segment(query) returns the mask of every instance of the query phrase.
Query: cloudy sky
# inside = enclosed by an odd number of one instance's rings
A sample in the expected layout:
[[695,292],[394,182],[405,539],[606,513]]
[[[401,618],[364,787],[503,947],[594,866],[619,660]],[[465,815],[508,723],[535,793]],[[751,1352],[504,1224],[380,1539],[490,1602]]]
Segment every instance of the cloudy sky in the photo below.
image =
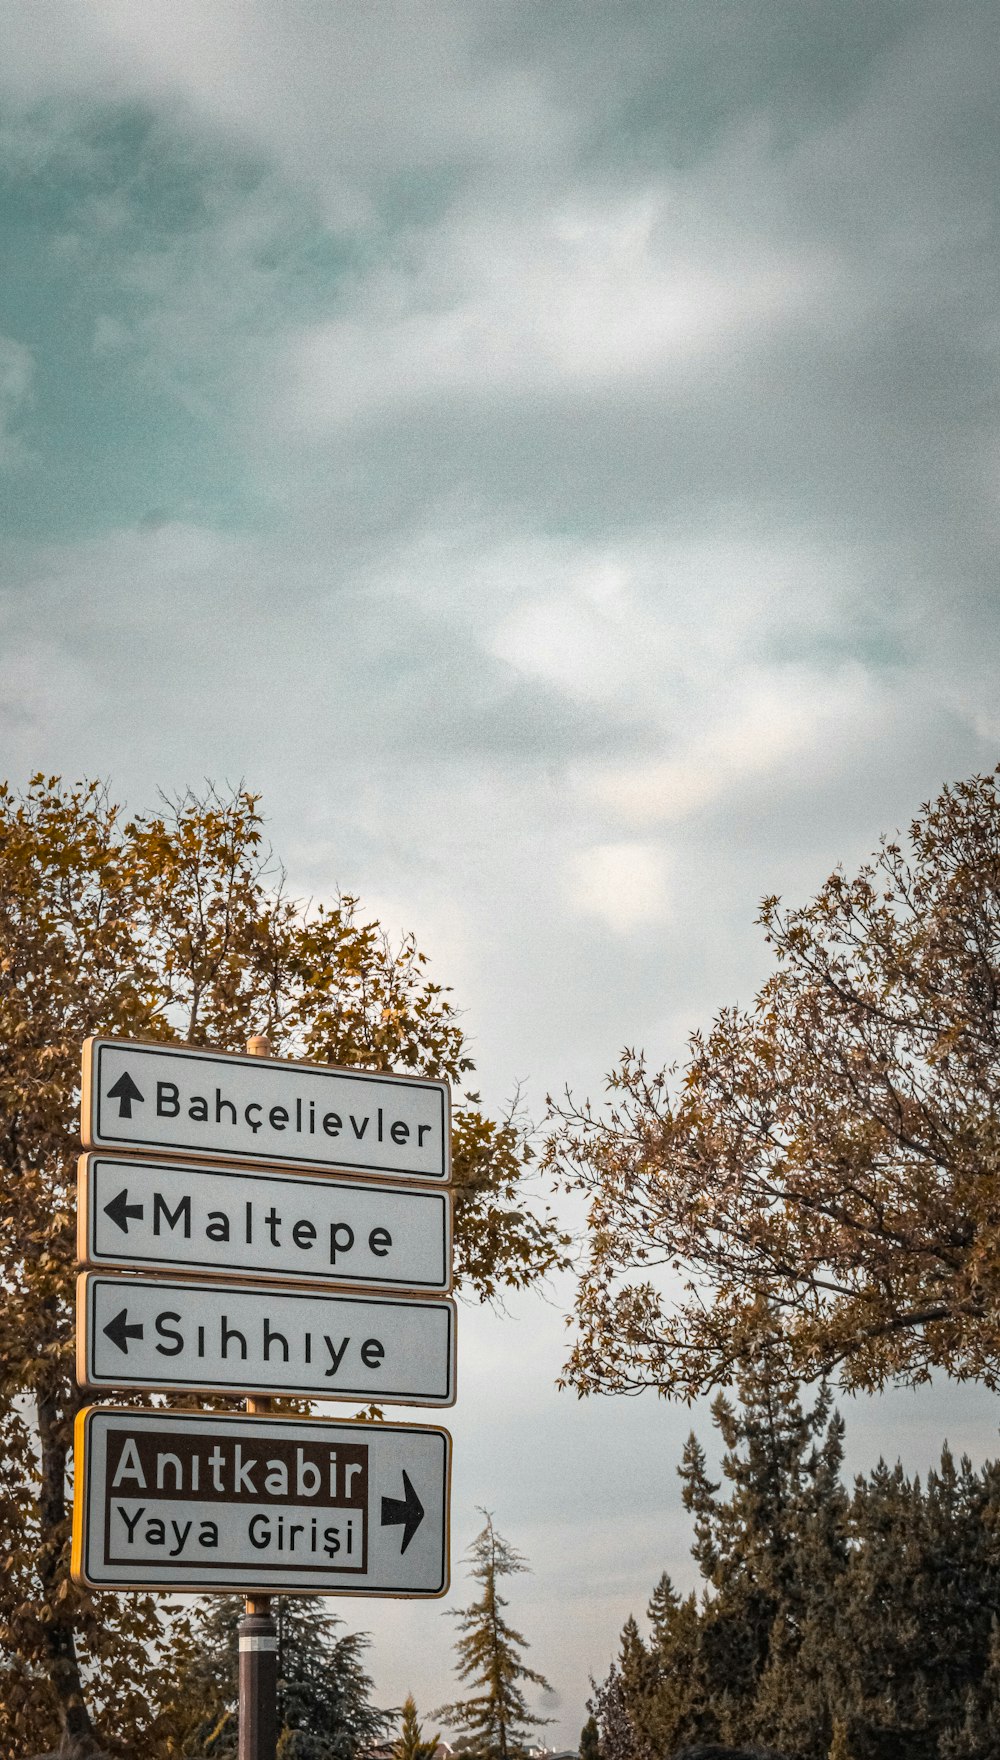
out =
[[[536,1115],[549,1087],[594,1092],[626,1041],[668,1058],[721,1002],[747,1000],[766,969],[754,908],[765,890],[800,899],[952,779],[1000,759],[997,659],[999,15],[992,5],[910,0],[222,0],[8,0],[1,4],[0,127],[4,264],[0,285],[0,729],[5,773],[105,774],[134,807],[205,776],[262,790],[275,844],[303,894],[352,889],[393,928],[412,927],[463,1005],[491,1102],[522,1081]],[[497,1318],[466,1314],[455,1509],[459,1550],[485,1504],[534,1565],[513,1606],[557,1692],[551,1740],[576,1738],[590,1669],[603,1674],[625,1613],[642,1607],[664,1563],[684,1580],[686,1539],[672,1468],[691,1417],[650,1402],[581,1406],[555,1391],[566,1290]],[[996,1409],[968,1388],[848,1410],[854,1464],[889,1450],[922,1467],[944,1431],[976,1452],[995,1446]],[[449,1695],[450,1627],[433,1605],[364,1606],[383,1702],[413,1689],[423,1710]]]

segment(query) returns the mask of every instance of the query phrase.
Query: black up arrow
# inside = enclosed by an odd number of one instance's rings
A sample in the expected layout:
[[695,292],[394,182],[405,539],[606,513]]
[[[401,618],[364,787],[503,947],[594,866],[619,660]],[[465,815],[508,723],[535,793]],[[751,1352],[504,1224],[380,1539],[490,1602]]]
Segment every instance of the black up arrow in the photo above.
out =
[[381,1526],[397,1525],[403,1524],[404,1529],[400,1555],[405,1553],[424,1516],[424,1510],[404,1469],[402,1473],[404,1492],[404,1500],[383,1496],[381,1510]]
[[119,1103],[119,1118],[130,1119],[132,1115],[132,1106],[134,1102],[142,1102],[144,1098],[129,1072],[125,1071],[114,1085],[108,1091],[108,1099],[117,1099]]
[[126,1355],[128,1351],[128,1340],[131,1338],[142,1339],[144,1327],[141,1323],[129,1325],[127,1321],[127,1308],[123,1308],[103,1329],[104,1334]]
[[127,1200],[127,1188],[121,1191],[114,1199],[104,1206],[104,1213],[127,1235],[129,1219],[142,1220],[144,1213],[144,1208],[142,1204],[129,1204]]

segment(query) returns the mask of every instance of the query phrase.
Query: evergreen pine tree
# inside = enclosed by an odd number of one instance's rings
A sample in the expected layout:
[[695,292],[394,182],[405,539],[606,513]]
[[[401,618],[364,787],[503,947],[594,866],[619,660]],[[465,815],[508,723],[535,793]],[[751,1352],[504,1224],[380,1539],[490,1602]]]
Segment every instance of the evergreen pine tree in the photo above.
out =
[[939,1740],[940,1760],[994,1760],[1000,1752],[1000,1627],[995,1616],[992,1622],[988,1665],[980,1683],[966,1687],[961,1723],[943,1732]]
[[440,1707],[434,1714],[467,1733],[474,1751],[485,1760],[516,1760],[525,1753],[525,1738],[531,1729],[551,1721],[530,1712],[519,1682],[526,1681],[551,1691],[545,1677],[522,1662],[521,1655],[528,1641],[502,1617],[508,1601],[498,1593],[497,1579],[529,1569],[521,1555],[495,1531],[491,1514],[484,1510],[486,1525],[473,1542],[469,1559],[472,1577],[482,1585],[482,1598],[456,1613],[461,1634],[456,1643],[458,1676],[482,1689],[472,1697]]
[[591,1712],[581,1731],[579,1743],[579,1752],[580,1760],[602,1760],[599,1729],[596,1717]]
[[634,1760],[642,1751],[662,1756],[717,1743],[778,1751],[808,1760],[996,1760],[1000,1753],[1000,1551],[1000,1462],[977,1471],[944,1448],[939,1465],[922,1482],[882,1462],[847,1496],[840,1480],[844,1428],[824,1395],[806,1412],[787,1383],[751,1377],[743,1383],[741,1408],[717,1401],[713,1416],[727,1446],[718,1483],[710,1477],[704,1450],[693,1437],[684,1451],[685,1500],[694,1518],[693,1552],[707,1585],[702,1599],[681,1601],[667,1576],[660,1578],[649,1604],[650,1638],[644,1642],[634,1619],[624,1627],[619,1658],[594,1700],[605,1750],[619,1760]]
[[400,1731],[393,1748],[393,1760],[432,1760],[439,1741],[438,1735],[425,1740],[419,1723],[415,1701],[412,1693],[407,1696],[401,1712]]
[[[356,1760],[361,1751],[386,1733],[393,1717],[370,1704],[371,1680],[362,1666],[361,1655],[369,1640],[363,1633],[335,1634],[340,1622],[318,1596],[277,1597],[275,1615],[278,1631],[278,1674],[277,1707],[279,1760]],[[190,1644],[177,1659],[180,1667],[175,1712],[181,1753],[209,1760],[231,1760],[238,1750],[238,1623],[244,1609],[242,1596],[214,1596],[207,1600],[194,1621]]]
[[696,1519],[693,1553],[710,1590],[700,1621],[700,1654],[706,1703],[700,1736],[776,1746],[824,1756],[831,1736],[823,1692],[816,1682],[804,1692],[802,1640],[818,1616],[817,1597],[828,1597],[846,1564],[846,1500],[839,1482],[843,1428],[825,1388],[808,1411],[800,1404],[795,1386],[773,1361],[759,1359],[739,1383],[740,1408],[720,1396],[712,1407],[713,1420],[726,1447],[721,1467],[727,1495],[707,1475],[704,1453],[692,1437],[681,1468],[685,1503]]

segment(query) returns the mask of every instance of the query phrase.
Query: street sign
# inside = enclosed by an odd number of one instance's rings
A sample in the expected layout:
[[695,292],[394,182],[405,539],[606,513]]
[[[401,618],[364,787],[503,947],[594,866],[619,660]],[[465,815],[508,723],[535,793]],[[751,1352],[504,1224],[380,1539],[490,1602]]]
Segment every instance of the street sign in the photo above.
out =
[[419,1597],[441,1597],[449,1584],[450,1435],[441,1428],[213,1413],[158,1412],[91,1406],[76,1417],[72,1576],[90,1587],[195,1592],[213,1590]]
[[446,1183],[450,1176],[449,1088],[447,1082],[211,1051],[187,1046],[143,1044],[97,1037],[85,1041],[83,1063],[82,1128],[84,1148],[151,1151],[181,1156],[330,1170]]
[[81,1274],[77,1287],[77,1377],[81,1385],[96,1388],[180,1389],[447,1406],[455,1400],[455,1307],[451,1300],[334,1294],[235,1283],[114,1276],[90,1272]]
[[328,1177],[142,1160],[93,1154],[80,1157],[78,1176],[78,1257],[98,1267],[241,1274],[253,1278],[447,1293],[451,1286],[451,1204],[449,1191],[374,1183],[351,1183]]

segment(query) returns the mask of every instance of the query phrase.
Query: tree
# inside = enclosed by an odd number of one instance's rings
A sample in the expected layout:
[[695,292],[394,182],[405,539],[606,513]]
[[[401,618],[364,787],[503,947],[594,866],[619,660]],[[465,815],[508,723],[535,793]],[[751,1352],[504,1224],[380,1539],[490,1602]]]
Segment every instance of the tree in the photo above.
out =
[[[741,1383],[739,1407],[720,1396],[712,1407],[713,1422],[723,1444],[722,1473],[729,1494],[709,1475],[705,1451],[693,1434],[685,1446],[681,1468],[684,1504],[694,1520],[692,1553],[709,1594],[699,1607],[693,1596],[682,1602],[667,1578],[661,1578],[648,1608],[653,1642],[646,1646],[633,1619],[626,1623],[616,1667],[637,1746],[648,1753],[667,1754],[684,1741],[750,1741],[804,1753],[830,1740],[826,1703],[809,1645],[810,1634],[846,1567],[846,1497],[839,1482],[843,1428],[825,1390],[807,1411],[777,1371],[751,1369]],[[822,1620],[824,1638],[833,1621]]]
[[394,1760],[432,1760],[440,1739],[438,1735],[424,1739],[419,1721],[414,1697],[411,1692],[404,1701],[400,1722],[400,1733],[393,1750]]
[[601,1760],[600,1738],[597,1720],[592,1711],[581,1731],[579,1743],[579,1752],[580,1760]]
[[651,1760],[651,1751],[638,1730],[637,1721],[627,1700],[625,1688],[618,1665],[612,1663],[609,1673],[601,1683],[592,1682],[593,1696],[587,1703],[599,1732],[599,1750],[602,1760]]
[[776,966],[749,1010],[723,1009],[706,1035],[693,1034],[685,1067],[653,1071],[642,1054],[627,1050],[609,1082],[612,1109],[605,1115],[571,1101],[557,1109],[547,1161],[590,1204],[586,1254],[576,1299],[578,1335],[564,1378],[580,1392],[634,1393],[648,1386],[684,1399],[731,1382],[737,1363],[769,1338],[798,1378],[839,1372],[843,1386],[870,1389],[927,1379],[933,1367],[1000,1387],[1000,1114],[1000,770],[945,788],[912,823],[908,840],[886,840],[853,879],[836,870],[809,904],[789,911],[768,897],[760,915]]
[[462,1635],[456,1642],[458,1676],[482,1689],[470,1698],[443,1706],[434,1714],[467,1733],[480,1760],[516,1760],[525,1753],[524,1738],[530,1730],[552,1720],[531,1713],[518,1682],[525,1681],[551,1691],[545,1677],[522,1662],[520,1653],[528,1646],[524,1637],[505,1621],[502,1610],[509,1604],[497,1590],[497,1579],[529,1569],[522,1556],[494,1529],[492,1515],[484,1510],[486,1525],[473,1542],[469,1558],[472,1577],[483,1585],[482,1598],[456,1613]]
[[523,1193],[527,1151],[516,1119],[491,1120],[469,1088],[473,1069],[455,1007],[410,936],[394,946],[348,895],[310,907],[288,897],[282,873],[266,848],[258,799],[249,793],[185,795],[156,814],[128,819],[95,782],[64,788],[57,778],[36,777],[23,796],[0,784],[0,1252],[5,1299],[0,1309],[0,1539],[6,1568],[0,1579],[0,1752],[14,1760],[55,1745],[83,1755],[99,1746],[151,1760],[165,1752],[170,1730],[156,1708],[168,1701],[170,1682],[158,1660],[162,1605],[151,1597],[90,1594],[70,1584],[68,1496],[72,1423],[82,1399],[73,1376],[74,1179],[79,1137],[80,1045],[94,1031],[241,1050],[250,1032],[265,1030],[277,1052],[327,1063],[446,1076],[456,1085],[455,1150],[457,1268],[460,1283],[482,1297],[527,1283],[563,1259],[563,1242],[548,1213],[533,1210]]
[[[370,1704],[371,1682],[360,1661],[368,1636],[356,1633],[334,1636],[340,1621],[317,1596],[276,1597],[275,1612],[278,1634],[277,1724],[279,1760],[353,1760],[373,1742],[384,1736],[394,1716]],[[178,1656],[177,1688],[169,1719],[180,1740],[179,1753],[209,1760],[233,1760],[238,1750],[238,1623],[243,1611],[242,1597],[218,1595],[205,1603]]]
[[692,1553],[705,1587],[701,1598],[682,1601],[662,1577],[649,1604],[650,1635],[644,1639],[635,1620],[626,1621],[618,1656],[592,1702],[599,1721],[602,1752],[619,1760],[645,1755],[772,1752],[813,1760],[993,1760],[1000,1728],[1000,1565],[995,1538],[1000,1520],[1000,1463],[956,1463],[946,1446],[925,1484],[881,1463],[848,1494],[840,1478],[843,1429],[824,1392],[805,1410],[787,1381],[748,1370],[738,1405],[719,1398],[712,1419],[723,1446],[720,1475],[710,1478],[705,1450],[691,1437],[680,1468],[686,1506],[693,1519]]

